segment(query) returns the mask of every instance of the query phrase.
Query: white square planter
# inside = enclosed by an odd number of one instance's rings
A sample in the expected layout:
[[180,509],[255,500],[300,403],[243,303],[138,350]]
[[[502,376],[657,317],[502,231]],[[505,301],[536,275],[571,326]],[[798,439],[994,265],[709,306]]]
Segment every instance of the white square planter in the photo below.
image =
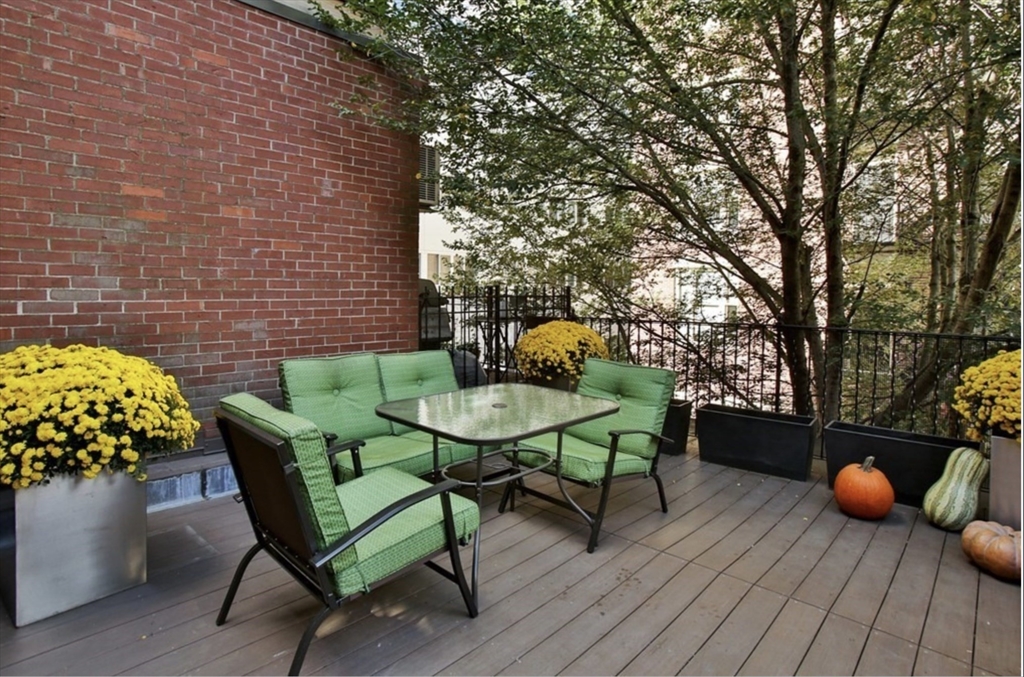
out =
[[57,614],[146,582],[146,484],[124,473],[102,474],[94,480],[63,476],[52,478],[48,485],[15,490],[4,487],[0,492],[0,593],[15,625],[19,627]]
[[989,520],[1016,530],[1021,530],[1022,513],[1021,442],[1008,438],[991,436],[991,450],[989,484]]

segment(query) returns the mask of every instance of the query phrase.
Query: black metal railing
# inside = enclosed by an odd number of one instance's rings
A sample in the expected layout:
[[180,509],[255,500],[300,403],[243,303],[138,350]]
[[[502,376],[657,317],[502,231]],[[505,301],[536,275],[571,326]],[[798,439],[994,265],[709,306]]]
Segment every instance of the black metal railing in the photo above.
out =
[[[512,290],[490,286],[467,293],[445,292],[453,337],[444,346],[474,354],[492,382],[514,380],[517,373],[512,349],[523,332],[549,318],[571,318],[593,328],[605,338],[613,359],[671,369],[677,373],[677,397],[692,401],[695,408],[712,402],[792,414],[796,399],[785,357],[781,326],[756,324],[666,321],[642,318],[576,317],[572,311],[571,289]],[[961,436],[961,423],[949,406],[962,370],[1000,352],[1020,348],[1020,336],[950,335],[852,329],[838,330],[842,363],[837,419],[930,434]],[[825,395],[820,373],[804,396],[820,403]],[[826,328],[785,328],[817,333],[823,342]]]
[[[421,294],[421,349],[444,347],[474,355],[493,383],[516,379],[517,374],[513,352],[515,344],[524,332],[547,320],[573,318],[571,287],[526,289],[488,286],[458,290],[441,290],[441,305]],[[423,338],[449,335],[449,339],[437,345],[425,342]],[[450,322],[450,330],[443,327],[444,321]],[[440,313],[431,308],[442,308]]]

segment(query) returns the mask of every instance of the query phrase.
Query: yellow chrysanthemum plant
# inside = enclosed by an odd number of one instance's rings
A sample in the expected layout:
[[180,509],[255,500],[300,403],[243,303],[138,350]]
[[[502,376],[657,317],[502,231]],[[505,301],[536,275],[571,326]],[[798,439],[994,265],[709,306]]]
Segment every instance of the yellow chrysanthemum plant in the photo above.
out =
[[75,475],[93,479],[103,472],[124,472],[144,481],[146,455],[189,449],[200,427],[173,378],[148,360],[103,347],[34,345],[21,347],[0,355],[0,483],[18,489],[45,483],[54,475]]
[[961,376],[961,383],[954,391],[954,409],[965,418],[968,425],[966,435],[969,440],[983,441],[988,434],[1021,440],[1021,349],[1010,352],[1002,352],[996,356],[964,370]]
[[560,320],[554,320],[541,325],[525,333],[516,343],[514,354],[520,373],[526,378],[552,380],[564,375],[574,382],[581,376],[584,362],[588,357],[608,358],[609,351],[602,337],[590,328],[575,322]]

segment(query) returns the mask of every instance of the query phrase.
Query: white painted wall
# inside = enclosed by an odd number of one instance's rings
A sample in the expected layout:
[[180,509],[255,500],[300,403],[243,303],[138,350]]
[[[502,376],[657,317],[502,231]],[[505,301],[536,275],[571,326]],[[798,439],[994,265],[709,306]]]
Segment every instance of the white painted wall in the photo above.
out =
[[419,277],[430,279],[436,277],[432,274],[436,269],[443,273],[444,267],[443,257],[448,257],[448,262],[453,259],[456,253],[444,243],[455,240],[454,227],[437,213],[421,211],[419,222]]

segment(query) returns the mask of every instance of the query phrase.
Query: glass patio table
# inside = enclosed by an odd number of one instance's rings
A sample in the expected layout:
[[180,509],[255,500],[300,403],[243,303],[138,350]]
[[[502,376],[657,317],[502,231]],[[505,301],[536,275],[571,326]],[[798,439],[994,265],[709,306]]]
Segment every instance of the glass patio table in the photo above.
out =
[[[520,383],[505,383],[468,388],[451,392],[383,403],[376,407],[376,413],[383,418],[433,434],[435,475],[445,476],[454,467],[476,463],[475,480],[462,483],[475,488],[478,505],[482,508],[483,491],[485,487],[512,481],[554,465],[559,488],[567,500],[574,505],[561,480],[559,464],[564,430],[571,426],[614,413],[620,408],[616,402],[566,391]],[[557,432],[557,453],[548,463],[532,468],[520,468],[509,465],[489,474],[484,474],[487,459],[517,450],[519,441],[548,432]],[[439,466],[439,439],[476,446],[477,458],[454,462],[444,467]],[[481,528],[475,537],[472,570],[472,595],[477,602]]]

